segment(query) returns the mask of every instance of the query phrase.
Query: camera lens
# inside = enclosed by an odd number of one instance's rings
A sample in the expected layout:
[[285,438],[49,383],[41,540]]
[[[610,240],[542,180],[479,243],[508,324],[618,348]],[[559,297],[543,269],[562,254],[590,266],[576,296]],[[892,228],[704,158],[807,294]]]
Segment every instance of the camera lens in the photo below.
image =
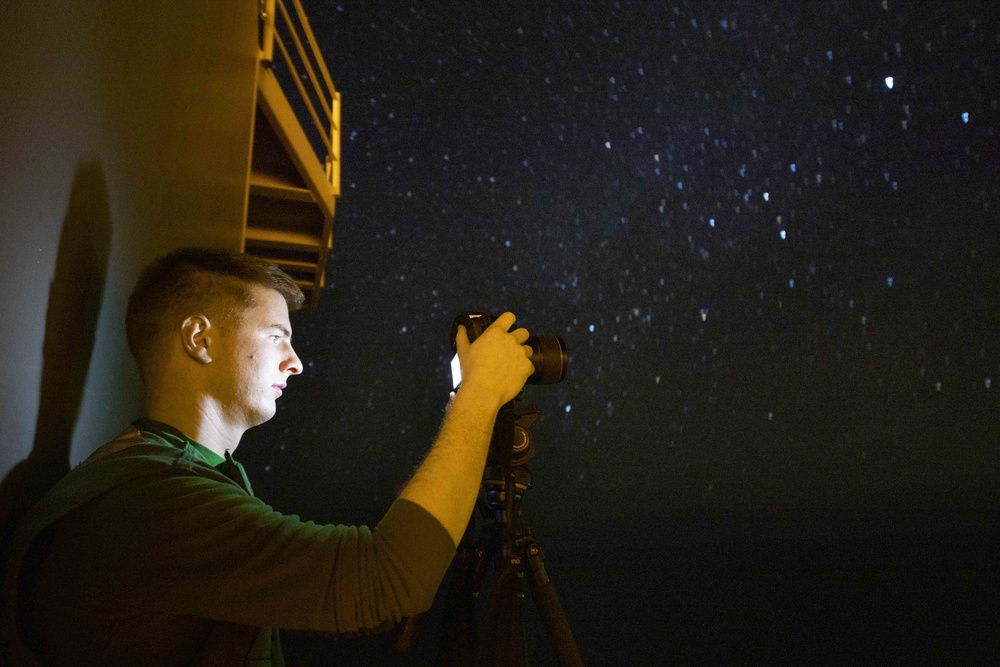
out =
[[547,334],[528,337],[525,344],[530,346],[532,350],[531,360],[535,368],[535,372],[526,381],[531,384],[553,384],[561,382],[565,378],[568,367],[568,356],[564,342],[559,336]]

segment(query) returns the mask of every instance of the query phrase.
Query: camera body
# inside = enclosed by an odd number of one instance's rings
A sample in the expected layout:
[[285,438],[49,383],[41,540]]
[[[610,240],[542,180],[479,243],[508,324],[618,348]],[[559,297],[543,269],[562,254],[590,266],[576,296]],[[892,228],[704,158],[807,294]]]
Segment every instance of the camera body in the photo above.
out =
[[[527,384],[554,384],[562,381],[566,376],[568,368],[568,356],[564,341],[558,335],[544,334],[529,337],[525,343],[532,348],[531,360],[536,371],[527,379]],[[453,345],[459,326],[465,326],[470,343],[474,342],[496,319],[486,312],[466,311],[459,314],[454,320],[451,331],[451,338]],[[456,389],[461,382],[461,373],[457,353],[452,361],[453,385]]]

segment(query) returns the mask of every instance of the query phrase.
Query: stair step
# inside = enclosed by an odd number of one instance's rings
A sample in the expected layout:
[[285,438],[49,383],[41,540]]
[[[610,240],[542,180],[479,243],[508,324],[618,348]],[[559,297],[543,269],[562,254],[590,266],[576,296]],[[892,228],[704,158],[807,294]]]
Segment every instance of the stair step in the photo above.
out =
[[250,194],[284,200],[302,202],[315,203],[315,198],[309,189],[290,184],[280,179],[277,175],[255,171],[250,174]]
[[266,246],[296,250],[308,249],[319,253],[325,245],[329,246],[330,240],[325,244],[317,237],[311,234],[293,231],[261,228],[255,228],[247,226],[245,238],[247,242]]
[[273,242],[277,241],[279,236],[284,236],[283,243],[291,243],[320,249],[332,231],[332,221],[325,219],[321,208],[312,201],[291,201],[287,199],[278,199],[251,192],[248,201],[246,225],[246,239]]

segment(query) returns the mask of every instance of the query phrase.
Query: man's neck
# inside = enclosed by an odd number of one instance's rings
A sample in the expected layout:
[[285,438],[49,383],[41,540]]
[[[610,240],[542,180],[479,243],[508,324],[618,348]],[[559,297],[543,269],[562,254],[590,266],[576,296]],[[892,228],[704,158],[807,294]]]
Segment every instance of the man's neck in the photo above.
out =
[[186,436],[205,446],[220,456],[225,456],[226,451],[235,452],[244,433],[244,429],[232,426],[225,421],[210,402],[202,402],[194,405],[180,404],[169,401],[154,401],[148,405],[144,417],[170,425],[180,431]]

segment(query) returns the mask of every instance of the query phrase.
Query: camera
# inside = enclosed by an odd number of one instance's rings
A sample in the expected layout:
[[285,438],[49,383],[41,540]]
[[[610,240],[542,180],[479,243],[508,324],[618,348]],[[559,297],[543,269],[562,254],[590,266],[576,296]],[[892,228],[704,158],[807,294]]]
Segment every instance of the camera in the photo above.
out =
[[[565,378],[568,368],[568,356],[564,342],[560,336],[549,334],[530,336],[525,343],[532,348],[531,362],[534,366],[534,372],[526,381],[530,384],[554,384],[560,382]],[[451,338],[453,345],[459,326],[465,326],[470,342],[474,342],[493,322],[495,317],[483,312],[466,311],[458,315],[454,320],[451,331]],[[453,387],[457,388],[461,381],[461,372],[457,353],[452,361]]]

